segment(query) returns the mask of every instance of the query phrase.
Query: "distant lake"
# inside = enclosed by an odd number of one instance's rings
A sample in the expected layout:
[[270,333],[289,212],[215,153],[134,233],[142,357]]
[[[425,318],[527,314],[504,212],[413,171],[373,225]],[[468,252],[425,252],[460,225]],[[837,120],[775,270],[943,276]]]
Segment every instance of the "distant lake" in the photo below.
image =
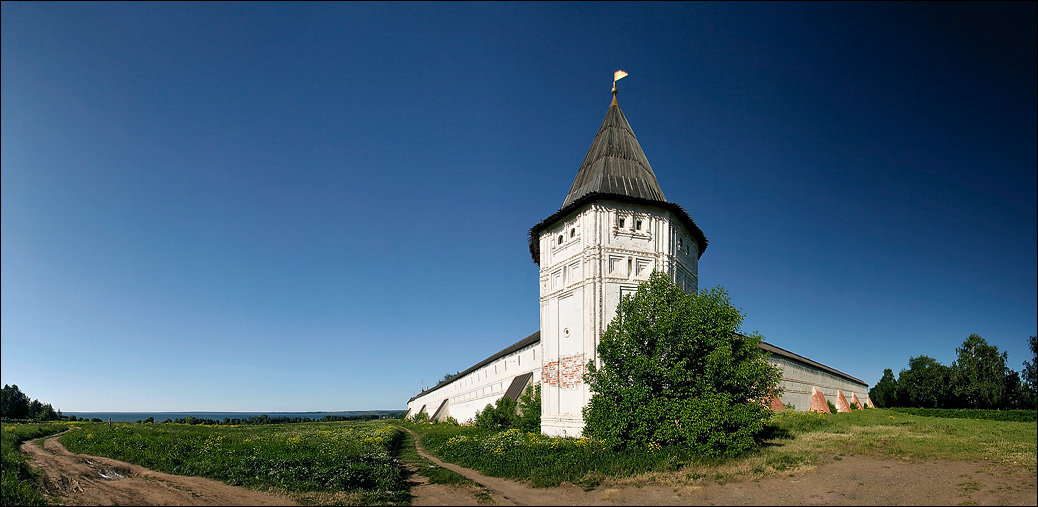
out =
[[189,416],[197,419],[211,419],[221,421],[226,418],[235,419],[245,419],[256,416],[266,415],[271,418],[278,417],[298,417],[318,420],[326,416],[393,415],[402,414],[406,410],[371,410],[367,411],[300,412],[162,412],[62,412],[63,415],[74,415],[78,418],[83,419],[99,418],[106,423],[110,418],[112,422],[133,422],[145,420],[149,417],[153,417],[155,422],[161,422],[167,419],[174,420],[184,418]]

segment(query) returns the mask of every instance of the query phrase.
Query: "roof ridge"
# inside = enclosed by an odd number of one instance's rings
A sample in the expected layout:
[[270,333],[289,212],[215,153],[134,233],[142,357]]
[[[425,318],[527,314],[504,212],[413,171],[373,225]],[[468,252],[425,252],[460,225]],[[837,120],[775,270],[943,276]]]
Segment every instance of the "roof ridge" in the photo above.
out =
[[663,192],[633,130],[615,99],[610,105],[605,117],[580,167],[561,208],[565,208],[585,195],[593,193],[617,195],[666,202]]

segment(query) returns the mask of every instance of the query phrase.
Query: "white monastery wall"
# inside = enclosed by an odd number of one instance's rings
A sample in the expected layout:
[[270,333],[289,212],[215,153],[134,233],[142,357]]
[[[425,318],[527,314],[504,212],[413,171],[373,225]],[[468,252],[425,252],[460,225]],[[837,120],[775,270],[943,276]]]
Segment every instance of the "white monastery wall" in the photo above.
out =
[[849,404],[854,394],[863,405],[868,397],[868,386],[793,359],[772,354],[768,362],[782,367],[782,379],[779,384],[784,391],[779,398],[783,404],[793,404],[798,411],[805,411],[810,409],[813,390],[821,391],[826,400],[837,403],[837,391],[841,391]]
[[[487,404],[493,404],[504,395],[514,378],[525,373],[534,373],[528,385],[540,383],[541,361],[540,340],[532,344],[503,356],[462,375],[454,377],[450,382],[442,383],[412,399],[408,404],[408,417],[423,411],[431,417],[436,416],[436,420],[444,420],[448,417],[453,417],[460,423],[470,423],[476,412],[484,409]],[[447,400],[447,404],[440,410],[443,400]]]

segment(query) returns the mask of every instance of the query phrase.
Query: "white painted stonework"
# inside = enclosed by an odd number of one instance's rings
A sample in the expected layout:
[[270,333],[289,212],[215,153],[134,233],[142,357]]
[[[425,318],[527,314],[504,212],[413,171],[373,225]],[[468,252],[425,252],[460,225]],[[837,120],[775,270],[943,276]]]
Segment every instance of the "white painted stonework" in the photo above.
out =
[[[490,362],[466,374],[457,376],[448,382],[420,394],[408,402],[408,416],[424,412],[440,421],[445,421],[449,416],[462,423],[471,423],[477,411],[483,410],[487,404],[493,405],[504,393],[516,376],[533,372],[531,385],[540,383],[541,361],[542,354],[539,341]],[[440,413],[435,413],[442,406]]]
[[598,340],[614,317],[621,297],[634,291],[655,270],[662,270],[687,291],[696,292],[698,283],[696,242],[679,220],[668,211],[650,206],[604,200],[587,204],[540,235],[540,294],[541,340],[543,350],[542,389],[542,433],[553,436],[579,436],[584,425],[582,411],[592,395],[582,377],[589,359],[597,357]]
[[849,403],[854,395],[860,402],[864,403],[868,396],[867,385],[838,376],[787,357],[772,355],[769,362],[782,368],[783,377],[779,384],[784,391],[780,398],[783,404],[792,404],[797,411],[804,411],[810,409],[810,399],[814,389],[820,391],[827,400],[836,403],[838,390],[843,393]]

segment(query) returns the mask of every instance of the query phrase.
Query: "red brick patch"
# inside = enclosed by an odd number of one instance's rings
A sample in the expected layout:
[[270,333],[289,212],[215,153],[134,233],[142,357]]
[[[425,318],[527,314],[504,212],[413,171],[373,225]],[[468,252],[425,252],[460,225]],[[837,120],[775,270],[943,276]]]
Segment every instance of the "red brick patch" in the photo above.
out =
[[826,400],[822,392],[813,387],[812,392],[810,408],[810,411],[826,413],[831,413]]
[[583,354],[577,354],[575,355],[565,356],[556,361],[549,361],[542,366],[542,377],[546,384],[563,388],[574,388],[578,387],[582,384],[584,371],[586,367]]
[[835,404],[838,412],[842,413],[852,411],[845,396],[840,390],[837,390],[837,399]]

